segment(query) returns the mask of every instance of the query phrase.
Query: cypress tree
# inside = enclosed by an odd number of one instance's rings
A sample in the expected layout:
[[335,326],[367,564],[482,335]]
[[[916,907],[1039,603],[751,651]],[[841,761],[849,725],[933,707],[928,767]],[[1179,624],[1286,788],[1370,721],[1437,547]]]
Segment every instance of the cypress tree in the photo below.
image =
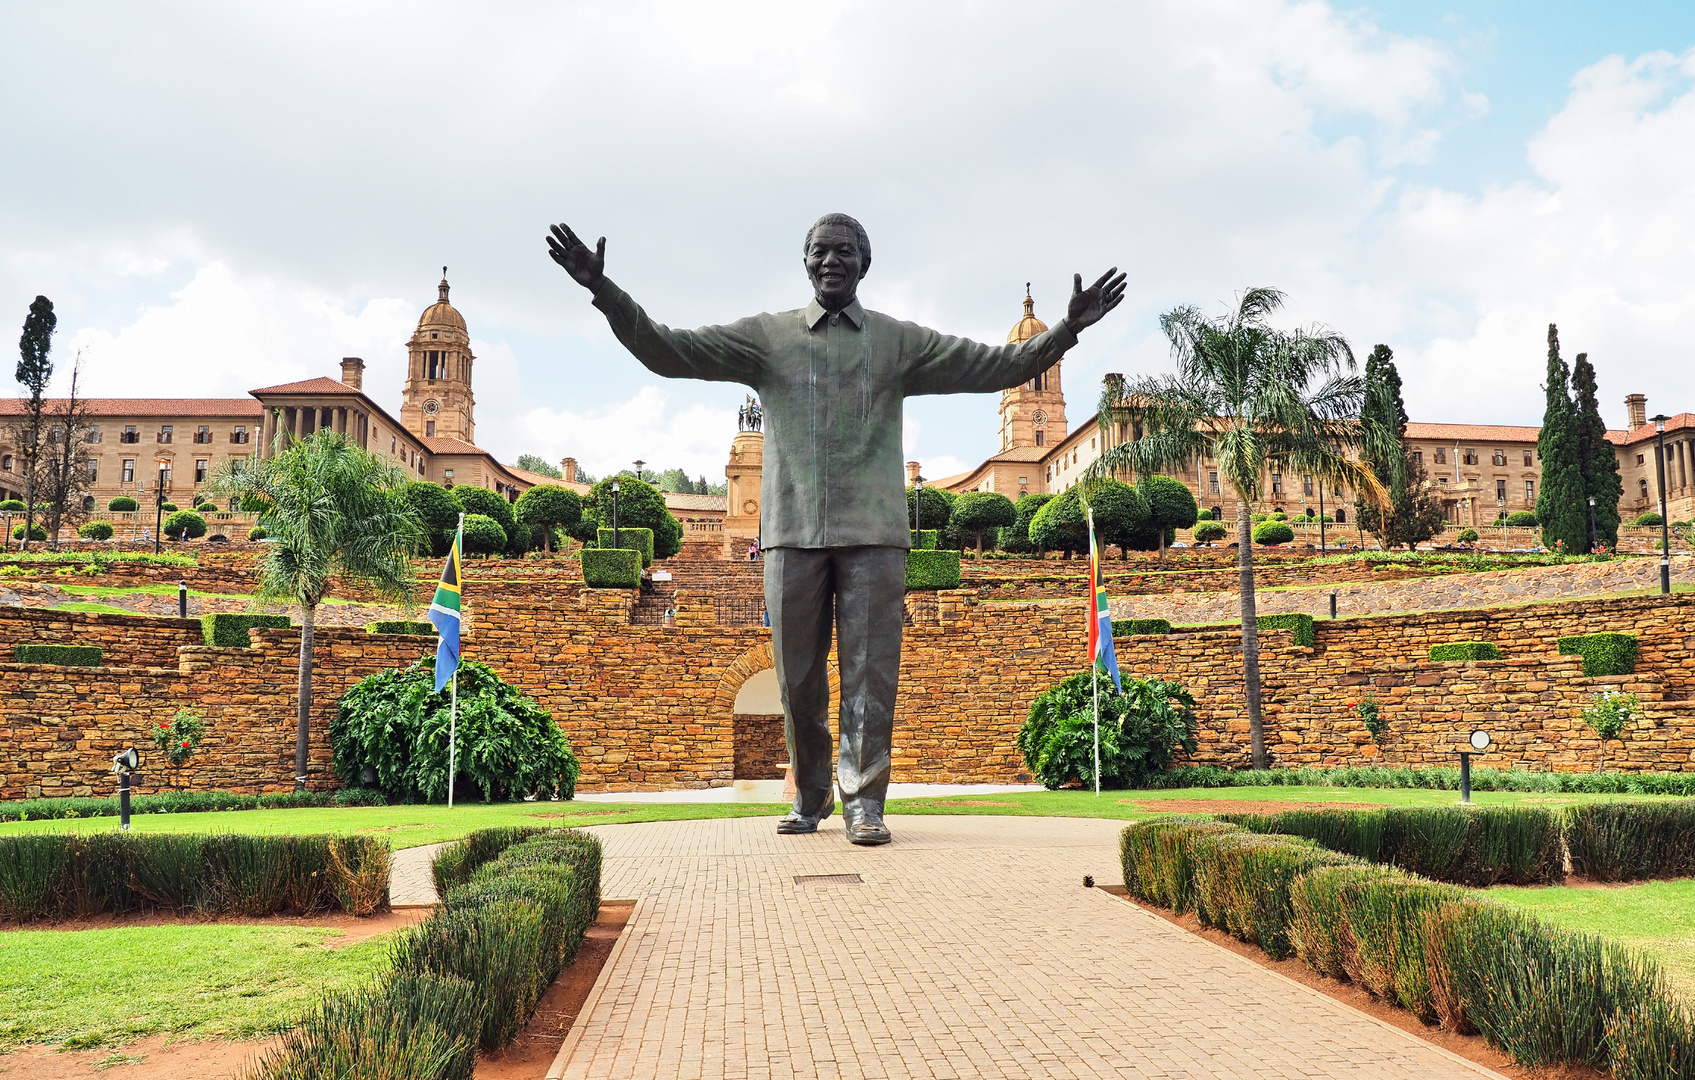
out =
[[1402,384],[1389,346],[1378,344],[1368,357],[1365,370],[1366,387],[1361,413],[1362,423],[1378,432],[1379,444],[1362,448],[1362,459],[1390,492],[1390,504],[1383,509],[1356,499],[1356,510],[1361,526],[1375,535],[1387,549],[1404,545],[1411,548],[1435,535],[1444,520],[1441,505],[1425,490],[1423,470],[1411,461],[1404,440],[1408,419],[1401,393]]
[[1587,514],[1586,495],[1579,456],[1577,415],[1569,391],[1569,368],[1560,356],[1557,326],[1551,323],[1548,332],[1548,351],[1545,413],[1538,441],[1538,455],[1541,460],[1541,478],[1536,507],[1544,546],[1570,553],[1587,552]]
[[1616,547],[1620,517],[1619,510],[1623,489],[1616,452],[1606,438],[1606,427],[1600,415],[1595,371],[1585,353],[1578,353],[1573,367],[1572,384],[1577,424],[1580,468],[1586,496],[1594,498],[1595,543],[1610,548]]

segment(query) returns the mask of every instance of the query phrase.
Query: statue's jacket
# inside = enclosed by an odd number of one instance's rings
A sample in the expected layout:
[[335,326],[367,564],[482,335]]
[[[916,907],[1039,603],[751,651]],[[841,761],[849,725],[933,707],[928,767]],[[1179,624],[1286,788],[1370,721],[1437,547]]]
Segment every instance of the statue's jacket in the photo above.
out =
[[741,383],[756,391],[764,408],[764,443],[760,542],[767,548],[826,548],[868,545],[907,548],[910,544],[902,446],[904,398],[916,395],[998,391],[1031,379],[1060,359],[1077,340],[1065,321],[1023,343],[994,346],[946,335],[863,308],[857,300],[839,313],[829,313],[815,299],[802,309],[755,315],[727,325],[677,331],[655,322],[621,289],[604,277],[593,297],[620,341],[641,363],[660,376]]

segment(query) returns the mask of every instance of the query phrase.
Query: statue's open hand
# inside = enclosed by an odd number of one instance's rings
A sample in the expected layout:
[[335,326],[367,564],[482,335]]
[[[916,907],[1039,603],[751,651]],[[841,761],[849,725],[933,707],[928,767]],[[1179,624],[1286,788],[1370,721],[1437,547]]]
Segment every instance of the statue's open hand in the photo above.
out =
[[1073,333],[1077,333],[1098,321],[1122,302],[1125,289],[1126,275],[1113,267],[1106,272],[1086,291],[1082,286],[1080,274],[1074,276],[1074,291],[1070,299],[1066,320]]
[[606,241],[604,237],[600,237],[594,250],[589,249],[565,223],[551,226],[550,234],[547,238],[550,257],[563,268],[581,285],[591,290],[598,287],[604,275]]

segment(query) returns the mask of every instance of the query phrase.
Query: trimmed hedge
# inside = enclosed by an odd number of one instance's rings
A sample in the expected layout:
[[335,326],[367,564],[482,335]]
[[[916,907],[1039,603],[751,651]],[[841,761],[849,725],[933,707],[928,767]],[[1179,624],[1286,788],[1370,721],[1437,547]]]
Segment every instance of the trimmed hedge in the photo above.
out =
[[916,549],[908,551],[905,587],[906,591],[921,591],[959,588],[961,579],[961,553],[957,551]]
[[[254,795],[212,791],[169,791],[156,794],[132,795],[132,815],[244,810],[388,805],[380,791],[361,788],[346,788],[330,792],[303,791]],[[11,821],[90,818],[119,815],[118,798],[74,797],[0,802],[0,822]]]
[[1587,677],[1613,676],[1633,673],[1640,652],[1636,635],[1608,632],[1594,634],[1560,637],[1557,642],[1557,652],[1562,655],[1579,655],[1582,659],[1582,674]]
[[1315,641],[1315,621],[1311,615],[1292,613],[1257,616],[1257,626],[1260,631],[1285,628],[1293,629],[1295,645],[1313,648]]
[[610,550],[618,549],[639,551],[641,555],[641,566],[645,568],[651,566],[654,558],[654,531],[648,528],[630,528],[620,527],[617,531],[618,542],[614,544],[614,530],[603,527],[598,530],[598,548]]
[[1478,1032],[1524,1067],[1611,1065],[1617,1078],[1686,1076],[1695,1047],[1687,1009],[1674,996],[1657,964],[1643,954],[1597,937],[1558,929],[1528,913],[1387,867],[1332,853],[1299,838],[1247,834],[1226,823],[1169,820],[1132,823],[1121,833],[1121,858],[1127,892],[1145,902],[1173,906],[1167,898],[1187,891],[1202,921],[1282,956],[1291,951],[1315,971],[1358,985],[1375,996],[1461,1033]]
[[80,526],[77,531],[79,536],[85,539],[100,541],[111,540],[114,534],[114,528],[109,522],[99,521],[91,521]]
[[286,629],[292,626],[288,615],[272,615],[237,613],[215,613],[201,616],[203,639],[207,645],[219,647],[250,648],[251,644],[249,631],[254,628],[277,628]]
[[1548,809],[1528,807],[1393,807],[1380,810],[1295,810],[1266,815],[1226,814],[1219,818],[1256,833],[1290,835],[1307,838],[1324,848],[1376,863],[1388,864],[1424,877],[1456,885],[1484,887],[1500,884],[1529,885],[1558,883],[1563,880],[1561,817]]
[[1251,536],[1254,543],[1267,546],[1273,546],[1292,542],[1295,538],[1293,528],[1282,520],[1270,519],[1261,522],[1253,527]]
[[1429,659],[1434,662],[1497,660],[1503,656],[1497,646],[1491,642],[1481,641],[1470,641],[1440,644],[1431,646],[1429,650]]
[[103,649],[99,646],[88,646],[45,644],[16,644],[14,648],[14,663],[96,667],[101,666],[103,658]]
[[933,550],[938,548],[940,530],[926,529],[921,531],[909,529],[911,549],[916,550]]
[[387,907],[390,864],[388,842],[373,837],[159,834],[110,831],[84,834],[32,834],[0,836],[0,918],[22,922],[42,918],[66,918],[149,909],[216,914],[262,915],[340,910],[362,917]]
[[1617,802],[1589,802],[1569,809],[1565,835],[1574,872],[1598,881],[1624,881],[1656,878],[1663,879],[1695,876],[1695,804],[1684,802]]
[[139,504],[134,498],[127,496],[118,496],[109,501],[107,508],[109,512],[134,512],[138,510]]
[[380,620],[366,625],[367,632],[373,634],[394,634],[433,635],[438,632],[433,623],[407,620]]
[[634,589],[639,587],[642,555],[638,550],[625,549],[589,548],[580,553],[585,585],[590,588]]
[[255,526],[247,533],[247,539],[251,542],[256,542],[268,538],[268,532],[263,527]]
[[1124,619],[1122,620],[1112,620],[1111,627],[1114,636],[1142,635],[1166,635],[1172,632],[1171,622],[1165,619]]
[[[1180,766],[1151,777],[1144,787],[1150,789],[1304,786],[1359,788],[1459,790],[1458,767],[1385,767],[1379,766],[1301,767],[1232,770],[1215,766]],[[1473,790],[1566,793],[1695,796],[1695,772],[1662,773],[1648,772],[1564,772],[1518,769],[1474,768],[1471,775]]]

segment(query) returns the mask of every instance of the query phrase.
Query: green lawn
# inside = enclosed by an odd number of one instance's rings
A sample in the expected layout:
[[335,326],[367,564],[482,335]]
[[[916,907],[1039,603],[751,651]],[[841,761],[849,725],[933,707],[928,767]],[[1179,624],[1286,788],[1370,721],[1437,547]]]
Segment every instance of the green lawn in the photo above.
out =
[[253,1038],[286,1029],[327,990],[346,988],[365,981],[387,965],[390,935],[380,935],[337,950],[323,945],[340,931],[298,926],[176,925],[75,931],[7,931],[0,949],[0,1052],[23,1042],[65,1043],[73,1048],[97,1046],[162,1032],[189,1037]]
[[147,613],[135,611],[131,609],[95,602],[68,602],[55,605],[52,610],[92,613],[132,615],[144,615]]
[[[1455,805],[1459,799],[1459,792],[1427,789],[1348,788],[1309,786],[1275,787],[1195,788],[1142,791],[1103,791],[1099,796],[1087,791],[1070,790],[925,799],[896,799],[888,804],[889,813],[964,814],[1094,817],[1134,820],[1150,816],[1141,806],[1175,800],[1223,800],[1242,803],[1244,812],[1252,812],[1264,804],[1264,813],[1276,812],[1278,803],[1299,802],[1416,806]],[[1559,805],[1620,796],[1557,793],[1473,792],[1473,801],[1480,805]]]
[[1695,998],[1695,878],[1606,887],[1497,887],[1487,891],[1490,897],[1524,907],[1546,920],[1574,930],[1594,933],[1629,943],[1655,955],[1678,985],[1689,995]]

